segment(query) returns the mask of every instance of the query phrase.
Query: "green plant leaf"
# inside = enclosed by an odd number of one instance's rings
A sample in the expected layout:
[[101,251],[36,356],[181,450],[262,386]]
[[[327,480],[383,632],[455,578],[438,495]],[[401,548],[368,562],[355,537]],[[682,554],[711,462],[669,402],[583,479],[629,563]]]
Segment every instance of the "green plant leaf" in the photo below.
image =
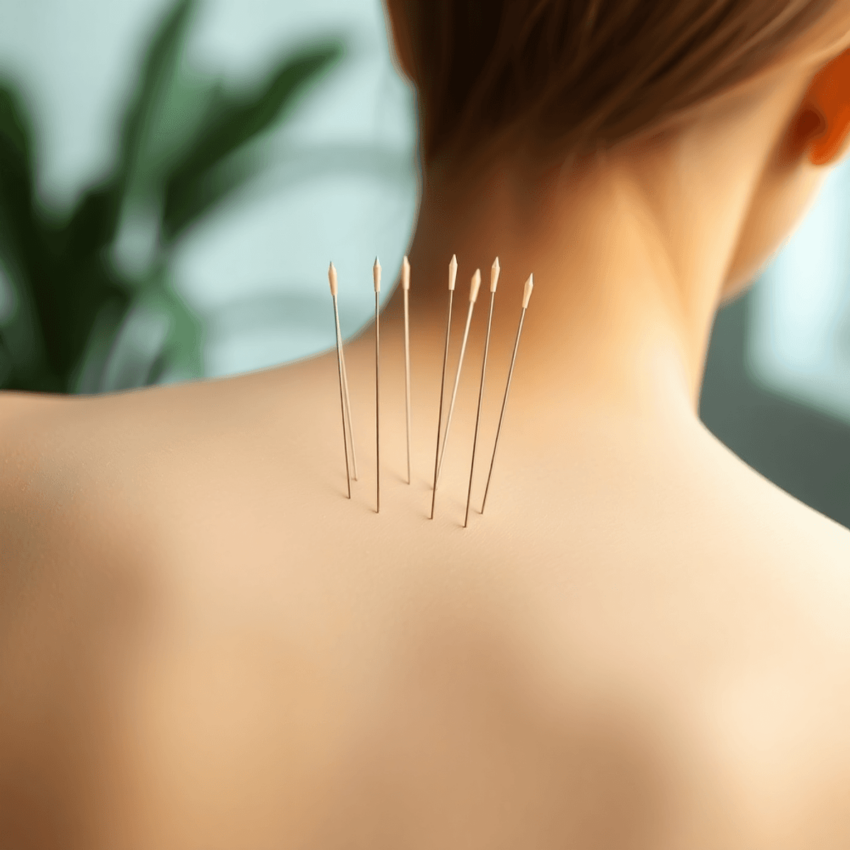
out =
[[4,335],[7,348],[14,363],[12,374],[7,371],[7,381],[29,380],[41,387],[55,385],[57,365],[55,354],[48,345],[51,330],[55,330],[62,322],[55,303],[56,284],[47,229],[34,201],[34,159],[29,117],[14,89],[9,84],[0,84],[0,258],[15,291],[17,308]]
[[161,196],[167,181],[208,125],[212,116],[218,113],[226,98],[222,81],[202,75],[180,62],[176,67],[158,109],[150,115],[147,133],[136,166],[135,178],[130,189],[130,196],[151,195]]
[[117,181],[117,190],[123,199],[132,186],[150,138],[151,131],[167,99],[181,63],[190,22],[197,5],[197,0],[179,0],[163,21],[149,49],[141,74],[141,80],[136,98],[128,110],[123,125],[119,171]]
[[254,158],[245,156],[231,156],[225,161],[207,172],[204,177],[187,184],[181,192],[173,196],[171,208],[166,212],[165,232],[165,241],[172,242],[178,238],[192,222],[196,221],[260,174],[264,169],[263,164]]
[[125,296],[106,299],[100,304],[87,337],[85,348],[69,378],[67,391],[76,394],[94,394],[101,391],[106,367],[113,345],[127,314],[129,299]]
[[[117,311],[118,318],[111,321],[111,326],[122,320],[129,308],[131,283],[110,267],[105,252],[115,240],[128,197],[146,178],[146,159],[153,140],[157,138],[158,124],[181,61],[192,13],[197,0],[179,0],[159,26],[147,52],[135,94],[126,111],[122,126],[117,167],[113,176],[84,195],[66,224],[54,234],[53,243],[57,259],[56,281],[61,288],[54,292],[51,300],[63,313],[65,320],[51,331],[50,338],[67,391],[72,392],[80,385],[81,370],[91,375],[90,334],[104,335],[103,322],[97,322],[108,304],[110,316]],[[106,344],[100,338],[97,344],[101,349]]]
[[21,164],[20,176],[30,177],[32,173],[32,154],[31,131],[29,119],[14,90],[7,84],[0,84],[0,134],[3,140],[4,149],[11,152],[10,161],[14,160]]
[[211,207],[210,199],[218,200],[234,189],[238,182],[227,185],[227,190],[205,188],[203,184],[222,162],[279,120],[309,83],[315,80],[342,56],[342,44],[334,42],[317,47],[289,58],[274,72],[255,96],[224,101],[211,117],[208,125],[201,128],[196,142],[177,166],[167,184],[163,217],[163,234],[171,242],[197,215]]
[[26,248],[38,235],[33,233],[33,188],[34,182],[31,134],[28,116],[16,93],[10,86],[0,83],[0,254],[7,265],[13,266],[19,275],[25,274],[27,265]]
[[[117,326],[118,313],[108,311],[102,316],[103,342],[92,348],[85,366],[78,374],[79,391],[115,392],[151,384],[161,379],[166,372],[179,374],[182,379],[189,380],[203,378],[203,323],[188,306],[172,287],[167,266],[161,263],[140,286],[131,306]],[[105,343],[111,335],[111,342]]]
[[63,257],[71,268],[76,269],[91,262],[91,256],[111,244],[116,237],[124,204],[128,195],[143,176],[145,155],[152,135],[156,136],[156,120],[167,97],[181,60],[190,21],[197,0],[179,0],[158,28],[149,48],[140,73],[136,94],[126,111],[122,124],[117,168],[111,178],[85,194],[63,230],[57,236]]
[[91,335],[97,331],[98,318],[108,303],[121,317],[130,309],[131,295],[126,286],[122,285],[112,269],[98,256],[87,266],[67,277],[60,302],[65,316],[62,338],[64,346],[63,374],[69,392],[73,391],[74,377],[89,346]]
[[63,267],[62,277],[68,279],[72,278],[84,284],[87,277],[87,269],[102,262],[102,254],[115,238],[120,212],[120,198],[113,183],[92,188],[84,194],[71,217],[65,225],[57,230],[53,238],[54,249]]
[[[12,86],[0,84],[0,264],[15,290],[15,311],[0,325],[0,387],[41,392],[99,392],[115,382],[125,388],[175,378],[203,378],[203,324],[171,285],[168,270],[171,243],[191,224],[255,177],[266,163],[247,145],[283,117],[302,91],[342,55],[342,44],[332,41],[287,57],[252,95],[226,95],[220,81],[193,74],[183,61],[190,22],[200,0],[176,0],[152,39],[121,126],[116,168],[110,177],[85,192],[67,220],[60,225],[49,219],[37,203],[35,150],[26,109]],[[153,269],[146,272],[112,262],[110,252],[124,226],[131,237],[136,203],[162,216],[160,241],[152,250]],[[124,333],[124,355],[115,358]],[[159,330],[147,334],[144,323]]]
[[148,374],[148,381],[160,377],[157,373],[167,370],[179,372],[187,379],[196,379],[204,376],[203,350],[204,334],[204,324],[172,286],[167,270],[164,266],[160,271],[156,273],[140,295],[137,303],[144,309],[167,316],[170,323],[162,349],[152,362]]

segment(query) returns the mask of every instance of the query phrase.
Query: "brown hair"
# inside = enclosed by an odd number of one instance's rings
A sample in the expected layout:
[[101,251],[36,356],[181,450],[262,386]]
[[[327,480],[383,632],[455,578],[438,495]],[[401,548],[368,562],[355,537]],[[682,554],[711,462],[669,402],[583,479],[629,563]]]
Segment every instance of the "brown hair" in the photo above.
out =
[[426,163],[445,151],[465,155],[487,143],[517,134],[541,150],[566,149],[578,155],[615,146],[752,76],[780,57],[785,49],[817,24],[835,6],[836,0],[393,0],[407,33],[422,122],[422,153]]

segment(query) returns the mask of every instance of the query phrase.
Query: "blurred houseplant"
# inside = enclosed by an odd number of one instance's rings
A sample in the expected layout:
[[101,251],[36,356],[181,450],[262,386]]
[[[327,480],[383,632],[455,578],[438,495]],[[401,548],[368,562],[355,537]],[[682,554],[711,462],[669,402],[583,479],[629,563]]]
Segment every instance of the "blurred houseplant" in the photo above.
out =
[[[40,207],[36,197],[36,168],[30,124],[22,100],[9,85],[0,84],[0,264],[10,287],[11,300],[0,316],[0,389],[60,393],[93,393],[203,376],[201,324],[171,286],[169,264],[173,249],[187,228],[255,175],[262,164],[246,154],[249,143],[284,117],[299,95],[341,57],[342,44],[329,41],[285,58],[252,95],[227,94],[221,81],[187,73],[182,59],[196,0],[179,0],[158,30],[148,50],[136,92],[122,123],[116,167],[107,179],[85,193],[64,221]],[[147,245],[136,262],[120,262],[126,233],[147,234]],[[141,331],[145,342],[134,347],[131,337]]]

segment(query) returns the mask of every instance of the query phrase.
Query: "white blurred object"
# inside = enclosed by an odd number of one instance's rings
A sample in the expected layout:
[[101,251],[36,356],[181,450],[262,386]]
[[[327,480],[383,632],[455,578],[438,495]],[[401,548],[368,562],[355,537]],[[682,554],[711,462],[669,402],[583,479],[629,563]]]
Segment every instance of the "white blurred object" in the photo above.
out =
[[747,357],[747,366],[753,377],[766,387],[788,398],[850,422],[850,165],[850,160],[839,166],[829,177],[816,203],[800,227],[754,289]]

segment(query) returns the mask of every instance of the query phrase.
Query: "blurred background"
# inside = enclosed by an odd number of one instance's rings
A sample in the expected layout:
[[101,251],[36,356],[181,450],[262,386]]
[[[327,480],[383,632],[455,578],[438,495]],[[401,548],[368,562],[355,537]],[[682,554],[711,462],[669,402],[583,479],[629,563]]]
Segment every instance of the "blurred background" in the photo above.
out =
[[[343,333],[351,335],[368,322],[373,304],[370,264],[378,253],[388,276],[395,276],[415,222],[417,185],[413,96],[390,64],[381,0],[8,0],[0,5],[0,388],[43,392],[97,393],[246,372],[313,355],[334,345],[333,323],[328,321],[326,267],[331,258],[340,270]],[[756,286],[719,314],[712,340],[700,410],[704,423],[751,466],[811,506],[850,528],[850,163],[837,168],[804,224]]]

